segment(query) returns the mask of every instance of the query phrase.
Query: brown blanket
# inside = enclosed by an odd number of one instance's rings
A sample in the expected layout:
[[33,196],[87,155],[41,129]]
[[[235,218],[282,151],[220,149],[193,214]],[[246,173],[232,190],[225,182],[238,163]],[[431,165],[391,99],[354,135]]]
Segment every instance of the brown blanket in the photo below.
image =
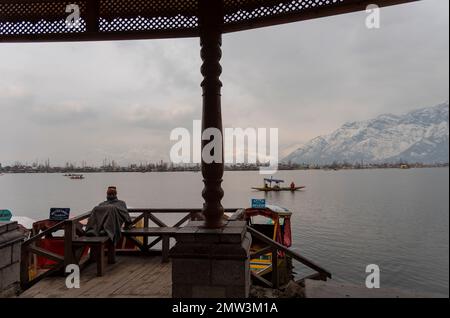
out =
[[86,228],[86,236],[107,236],[115,243],[119,240],[121,233],[121,228],[124,223],[128,225],[132,222],[126,206],[126,202],[115,199],[106,201],[100,204],[92,210],[92,214],[89,218]]

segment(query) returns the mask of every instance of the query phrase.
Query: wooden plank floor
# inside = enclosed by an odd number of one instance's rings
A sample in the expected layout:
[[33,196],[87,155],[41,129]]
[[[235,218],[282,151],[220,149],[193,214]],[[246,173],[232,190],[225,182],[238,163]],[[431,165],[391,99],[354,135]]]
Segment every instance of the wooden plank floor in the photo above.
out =
[[75,298],[82,297],[96,298],[117,297],[134,298],[132,297],[164,298],[171,297],[171,263],[161,263],[161,257],[157,256],[117,256],[117,263],[113,265],[107,265],[105,273],[103,277],[96,277],[96,266],[93,262],[81,272],[80,283],[80,289],[68,289],[65,284],[65,277],[50,277],[42,280],[20,295],[20,297],[29,298],[64,298],[68,297]]

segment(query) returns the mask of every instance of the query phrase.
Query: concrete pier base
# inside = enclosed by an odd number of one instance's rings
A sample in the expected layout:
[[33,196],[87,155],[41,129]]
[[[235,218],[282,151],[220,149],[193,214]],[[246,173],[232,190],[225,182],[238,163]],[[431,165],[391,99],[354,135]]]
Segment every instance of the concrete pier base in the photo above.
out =
[[19,231],[17,222],[0,222],[0,298],[14,296],[18,293],[20,285],[20,268],[21,244],[24,238],[23,233]]
[[222,229],[208,229],[202,228],[203,222],[191,221],[188,225],[180,230],[176,236],[177,244],[169,251],[172,259],[172,297],[177,298],[245,298],[249,296],[251,276],[249,262],[251,239],[250,235],[246,230],[246,223],[242,221],[228,221]]

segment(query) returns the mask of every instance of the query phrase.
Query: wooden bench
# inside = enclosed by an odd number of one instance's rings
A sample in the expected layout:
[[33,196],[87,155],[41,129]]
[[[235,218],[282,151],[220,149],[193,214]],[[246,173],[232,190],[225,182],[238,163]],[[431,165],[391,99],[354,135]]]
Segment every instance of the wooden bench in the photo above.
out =
[[75,248],[79,247],[82,248],[86,246],[89,246],[91,250],[91,256],[97,265],[97,276],[103,276],[105,269],[106,262],[105,253],[106,247],[108,251],[108,264],[115,264],[115,247],[111,240],[106,236],[102,236],[100,237],[78,237],[73,240],[72,243]]
[[143,228],[138,228],[126,229],[122,230],[122,235],[125,237],[143,237],[147,238],[153,236],[161,237],[162,243],[162,262],[169,262],[170,237],[174,236],[177,232],[179,228],[175,227],[145,227]]

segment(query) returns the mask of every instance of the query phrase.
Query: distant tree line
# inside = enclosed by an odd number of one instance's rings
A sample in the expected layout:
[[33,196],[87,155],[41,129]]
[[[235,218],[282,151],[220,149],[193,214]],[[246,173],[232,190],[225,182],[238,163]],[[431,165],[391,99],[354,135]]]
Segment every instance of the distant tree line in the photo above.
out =
[[[200,164],[174,164],[161,161],[157,163],[150,163],[130,164],[126,166],[120,166],[114,161],[106,162],[105,160],[102,165],[97,167],[87,165],[85,161],[79,165],[72,163],[67,163],[63,166],[51,166],[49,159],[43,163],[24,164],[20,162],[15,162],[14,164],[3,166],[0,162],[0,173],[89,173],[112,172],[161,172],[192,171],[197,172],[201,170]],[[331,170],[354,169],[376,169],[399,168],[414,168],[437,167],[448,167],[448,163],[435,163],[431,164],[421,163],[410,163],[400,160],[396,162],[376,163],[371,163],[357,162],[353,163],[336,161],[330,164],[289,163],[280,163],[277,170]],[[224,166],[226,171],[255,171],[262,167],[267,166],[268,164],[257,163],[259,164],[229,164]]]

